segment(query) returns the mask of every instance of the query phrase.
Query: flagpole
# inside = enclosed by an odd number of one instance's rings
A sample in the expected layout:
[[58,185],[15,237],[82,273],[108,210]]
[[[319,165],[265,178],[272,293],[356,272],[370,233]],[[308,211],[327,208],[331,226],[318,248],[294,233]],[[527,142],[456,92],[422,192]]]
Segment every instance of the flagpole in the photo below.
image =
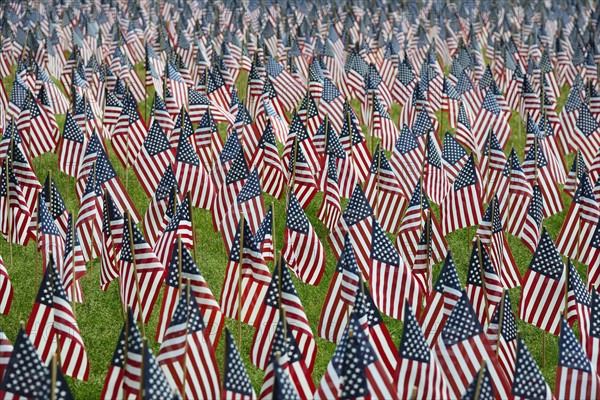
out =
[[55,390],[56,392],[57,374],[57,358],[56,354],[53,354],[51,362],[51,377],[50,396],[50,400],[54,400],[56,399],[56,395]]
[[481,240],[479,234],[477,234],[476,239],[477,245],[480,270],[480,276],[482,283],[482,288],[484,296],[485,309],[486,313],[486,320],[490,322],[489,309],[489,305],[487,295],[487,291],[483,264],[482,251]]
[[500,339],[501,339],[504,316],[505,300],[506,290],[507,289],[503,288],[502,293],[502,297],[500,303],[499,313],[498,320],[498,333],[496,345],[496,357],[499,357]]
[[136,290],[136,298],[138,306],[138,314],[140,315],[141,325],[141,333],[145,338],[145,325],[143,313],[143,308],[141,298],[139,280],[135,250],[133,237],[131,217],[128,210],[126,210],[125,213],[128,225],[129,240],[131,249],[134,271],[135,282]]
[[237,311],[238,317],[238,338],[239,346],[241,346],[242,315],[242,272],[244,256],[244,234],[245,220],[244,213],[243,210],[240,214],[240,222],[239,226],[240,236],[240,253],[239,255],[240,261],[238,269],[238,307]]

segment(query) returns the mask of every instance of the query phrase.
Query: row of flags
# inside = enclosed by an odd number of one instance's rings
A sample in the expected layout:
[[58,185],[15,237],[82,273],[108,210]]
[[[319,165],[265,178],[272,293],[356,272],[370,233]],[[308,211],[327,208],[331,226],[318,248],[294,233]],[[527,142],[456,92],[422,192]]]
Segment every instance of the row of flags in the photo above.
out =
[[[600,245],[600,99],[598,92],[598,9],[589,4],[569,1],[515,5],[494,2],[398,4],[387,2],[360,3],[251,2],[237,2],[8,2],[1,10],[0,76],[14,78],[10,92],[0,83],[0,228],[10,247],[36,241],[45,271],[28,323],[19,332],[14,348],[0,335],[5,370],[0,388],[7,396],[70,398],[63,375],[86,381],[90,373],[88,355],[71,304],[85,301],[80,281],[90,260],[99,259],[101,291],[117,280],[124,323],[105,381],[102,398],[256,398],[233,335],[225,333],[225,371],[221,374],[214,355],[227,318],[255,327],[249,362],[265,372],[259,398],[489,398],[595,398],[598,390],[598,292]],[[316,334],[338,346],[318,386],[311,376],[317,356],[316,340],[294,282],[319,286],[326,269],[325,244],[337,258]],[[207,210],[227,252],[220,296],[215,296],[196,263],[197,231],[192,216],[194,207]],[[516,318],[560,337],[556,386],[552,393],[517,329]],[[70,213],[52,175],[39,182],[32,160],[54,151],[60,173],[74,177],[78,214]],[[449,233],[477,225],[464,287],[460,283],[446,238]],[[145,214],[140,214],[112,162],[133,170],[150,202]],[[275,245],[274,206],[265,207],[264,193],[286,204],[284,244]],[[517,236],[534,256],[523,277],[514,259],[506,234]],[[8,269],[0,262],[1,313],[9,314],[13,295],[10,279],[12,249]],[[160,314],[155,340],[162,345],[155,357],[146,341],[145,327],[160,297]],[[564,210],[563,192],[572,199],[556,241],[544,229],[544,220]],[[330,232],[326,245],[304,211],[319,198],[323,198],[316,216]],[[393,342],[380,314],[403,321],[404,331],[399,347]],[[507,289],[523,287],[516,316]],[[510,127],[514,112],[525,122],[523,133]],[[585,281],[570,260],[587,265]],[[524,159],[509,146],[524,141]],[[432,276],[435,263],[444,263],[437,277]],[[575,155],[570,168],[564,159],[569,152]],[[561,106],[561,87],[570,92]]]

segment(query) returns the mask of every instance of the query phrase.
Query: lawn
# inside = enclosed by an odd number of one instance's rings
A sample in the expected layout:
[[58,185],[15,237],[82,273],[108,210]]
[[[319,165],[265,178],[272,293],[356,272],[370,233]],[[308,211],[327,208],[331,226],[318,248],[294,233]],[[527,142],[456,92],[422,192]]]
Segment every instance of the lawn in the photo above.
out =
[[[105,293],[99,289],[100,260],[88,263],[88,275],[82,280],[85,302],[76,306],[75,313],[88,353],[91,371],[88,382],[82,382],[67,378],[75,398],[98,398],[121,329],[122,321],[117,286],[113,283]],[[13,246],[13,265],[9,264],[9,246],[4,239],[0,239],[0,251],[9,271],[14,290],[14,300],[9,316],[0,316],[0,327],[14,343],[20,321],[27,322],[41,279],[41,258],[36,251],[36,244],[32,242],[27,247]],[[210,212],[203,210],[193,210],[194,223],[198,239],[196,249],[198,266],[216,298],[220,293],[227,262],[227,257],[220,234],[213,231]],[[319,237],[326,246],[327,268],[319,287],[313,287],[294,280],[309,321],[316,335],[319,316],[336,262],[335,258],[326,241],[329,232],[316,217],[323,195],[318,193],[306,212]],[[546,336],[544,376],[552,388],[554,384],[557,358],[557,338],[536,328],[519,321],[518,328],[538,364],[542,364],[542,336]],[[70,212],[77,213],[78,203],[75,193],[75,179],[58,171],[56,154],[45,154],[32,162],[37,175],[42,184],[50,170]],[[471,240],[476,228],[471,228],[454,232],[446,237],[454,257],[461,281],[464,287],[471,249]],[[111,160],[118,174],[127,185],[130,195],[141,214],[146,211],[149,201],[132,170],[123,168],[111,150]],[[252,366],[249,360],[249,352],[254,332],[250,326],[243,326],[239,345],[248,371],[257,393],[262,383],[263,372]],[[317,338],[318,354],[313,373],[314,382],[317,386],[335,349],[335,344]],[[267,195],[264,200],[267,207],[273,201],[275,209],[276,247],[282,249],[285,220],[285,201],[274,199]],[[507,155],[513,145],[522,161],[524,151],[525,129],[518,115],[514,112],[511,120],[512,136],[507,151]],[[532,256],[516,237],[510,236],[509,242],[521,273],[525,273]],[[564,195],[565,211],[543,222],[552,237],[556,239],[571,199]],[[146,330],[148,339],[156,355],[159,347],[153,340],[157,325],[162,292]],[[399,343],[402,333],[402,323],[385,317],[385,321],[395,344]],[[510,290],[513,311],[517,314],[521,288]],[[224,356],[223,339],[217,349],[217,358],[222,369]],[[245,73],[238,82],[241,99],[245,97]],[[226,326],[237,333],[238,323],[227,319]],[[401,106],[393,105],[392,118],[397,121]],[[5,88],[10,91],[12,76],[4,80]],[[560,101],[564,103],[568,89],[564,87]],[[443,125],[448,128],[447,115],[437,114],[444,120]],[[581,265],[577,267],[581,275],[585,277],[585,266]],[[442,266],[437,264],[434,268],[434,280]],[[62,129],[65,116],[57,116]],[[143,76],[143,66],[137,65],[137,71]],[[570,154],[567,161],[569,166],[573,159]],[[435,211],[439,219],[439,210],[436,206]],[[143,101],[140,107],[144,116]],[[151,108],[151,100],[145,106]],[[220,126],[223,135],[225,127]]]

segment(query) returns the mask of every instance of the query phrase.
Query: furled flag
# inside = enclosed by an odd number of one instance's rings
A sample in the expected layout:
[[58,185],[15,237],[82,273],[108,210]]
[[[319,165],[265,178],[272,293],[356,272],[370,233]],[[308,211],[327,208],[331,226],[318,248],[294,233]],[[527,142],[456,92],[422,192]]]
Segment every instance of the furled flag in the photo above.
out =
[[208,108],[200,120],[194,133],[194,138],[196,150],[202,163],[207,171],[211,171],[219,155],[223,149],[223,142],[219,133],[217,125],[210,108]]
[[38,196],[38,207],[37,241],[37,251],[42,253],[42,265],[47,265],[49,261],[52,254],[58,261],[61,266],[65,250],[65,239],[61,235],[45,203],[42,199],[41,193]]
[[262,253],[263,257],[265,261],[275,261],[274,254],[274,238],[273,234],[274,228],[273,223],[274,207],[274,203],[272,203],[268,210],[259,227],[256,232],[256,241]]
[[100,256],[102,239],[101,237],[103,212],[103,192],[97,178],[97,168],[95,163],[94,166],[90,171],[85,190],[81,199],[79,207],[79,212],[76,223],[76,230],[77,234],[82,241],[82,250],[84,259],[88,261]]
[[583,263],[587,262],[588,256],[587,251],[593,238],[594,233],[600,217],[600,210],[590,182],[588,177],[588,173],[584,173],[580,180],[572,202],[564,221],[556,242],[557,250],[562,254],[572,259],[578,260]]
[[[291,327],[283,322],[283,320],[279,320],[276,326],[272,346],[271,344],[270,361],[276,360],[284,371],[288,374],[290,383],[299,395],[300,399],[305,400],[312,398],[315,391],[315,387],[310,373],[306,365],[302,354],[299,349],[295,338],[291,331]],[[259,397],[261,399],[269,399],[275,397],[274,389],[276,389],[275,378],[275,372],[271,361],[266,369]]]
[[148,208],[144,216],[143,221],[144,230],[146,234],[148,242],[151,246],[154,246],[159,237],[170,220],[173,214],[166,215],[182,199],[179,193],[176,179],[171,166],[168,166],[164,171]]
[[[13,290],[11,282],[5,265],[0,254],[0,314],[8,315],[12,304],[13,296]],[[0,340],[0,360],[3,359],[2,354],[2,340]],[[0,361],[0,378],[2,375],[3,370],[2,367],[2,362]]]
[[197,208],[212,210],[215,196],[215,189],[212,182],[209,177],[198,156],[195,152],[188,138],[180,134],[177,148],[175,160],[173,168],[177,183],[182,193],[190,192],[191,196],[191,205]]
[[102,256],[100,270],[100,286],[101,290],[106,291],[109,285],[119,274],[117,267],[117,256],[121,250],[123,234],[123,227],[124,221],[123,216],[117,208],[109,193],[105,193],[104,200],[104,206],[102,218],[102,241],[100,245]]
[[502,370],[496,363],[496,356],[470,303],[466,293],[461,296],[447,320],[435,345],[433,351],[447,380],[451,397],[458,397],[462,395],[481,367],[482,362],[487,364],[492,386],[497,398],[513,398],[508,381]]
[[461,101],[459,108],[457,120],[457,125],[455,134],[456,140],[468,149],[468,150],[477,154],[480,154],[478,149],[475,143],[475,139],[471,127],[471,120],[468,115],[465,107],[463,102]]
[[48,208],[53,219],[62,236],[65,236],[69,226],[68,223],[69,214],[68,212],[62,196],[54,180],[52,178],[50,173],[48,175],[41,191],[41,195]]
[[322,204],[317,214],[317,218],[324,223],[328,230],[331,231],[336,227],[341,216],[341,210],[338,171],[334,157],[327,157],[327,165],[324,174],[324,192]]
[[372,158],[367,147],[366,136],[362,133],[358,119],[349,102],[345,100],[343,108],[343,118],[341,130],[335,130],[340,133],[339,139],[349,159],[353,163],[357,182],[364,182],[369,171],[370,163]]
[[396,174],[406,197],[411,196],[415,186],[423,174],[424,164],[424,158],[423,150],[420,146],[411,130],[405,124],[400,132],[390,160],[390,163]]
[[585,352],[593,367],[596,371],[600,366],[600,326],[599,322],[600,318],[600,295],[597,289],[593,288],[591,291],[591,304],[590,321],[587,332],[581,332],[582,336],[584,334],[587,336],[586,347],[584,348]]
[[220,307],[224,315],[232,319],[237,319],[251,325],[256,322],[266,295],[271,278],[270,272],[263,258],[255,238],[245,218],[242,224],[240,220],[234,240],[229,252],[229,256],[220,298]]
[[543,376],[539,368],[525,343],[521,337],[518,335],[517,341],[516,356],[514,372],[514,376],[519,378],[513,380],[512,389],[512,393],[517,400],[531,400],[535,399],[546,400],[550,400],[554,399],[551,389],[545,381]]
[[173,248],[173,252],[165,277],[165,287],[156,335],[156,341],[160,343],[162,342],[170,320],[176,307],[176,303],[179,294],[183,292],[183,284],[189,285],[191,291],[195,296],[206,327],[207,337],[215,349],[218,344],[224,323],[224,318],[219,305],[194,261],[188,249],[184,246],[179,246],[179,240]]
[[[396,389],[386,374],[380,360],[368,340],[367,334],[358,316],[353,314],[350,318],[347,326],[322,379],[318,389],[314,394],[314,399],[352,398],[356,396],[376,398],[398,398]],[[350,394],[353,387],[357,390],[354,395]]]
[[565,265],[552,240],[544,227],[541,237],[523,281],[523,289],[519,309],[519,317],[524,321],[555,335],[559,334],[561,317],[565,304]]
[[471,155],[454,182],[451,187],[441,206],[441,219],[443,234],[447,234],[456,230],[477,224],[481,219],[483,215],[481,181],[480,177],[474,162],[473,153]]
[[567,293],[567,311],[566,315],[567,321],[572,328],[577,320],[580,333],[580,341],[582,349],[586,349],[591,325],[591,298],[590,294],[574,266],[569,259],[568,264]]
[[390,116],[380,101],[377,95],[373,94],[372,119],[370,126],[371,127],[370,131],[374,137],[381,139],[382,148],[388,151],[392,151],[399,135],[398,129],[392,120]]
[[505,290],[501,301],[496,307],[486,328],[486,333],[493,350],[496,352],[499,364],[503,370],[510,384],[514,384],[514,380],[515,360],[517,348],[517,332],[516,319],[512,309],[510,298],[507,291]]
[[26,329],[37,352],[46,363],[50,361],[53,355],[58,351],[65,374],[76,379],[87,381],[89,374],[89,363],[86,349],[69,301],[64,290],[61,277],[52,258],[50,258],[39,289]]
[[317,286],[325,270],[325,261],[326,263],[324,248],[294,193],[290,193],[286,219],[286,227],[284,235],[284,245],[282,250],[282,254],[289,264],[289,266],[297,277],[303,282]]
[[290,195],[293,194],[303,209],[307,208],[309,204],[319,189],[315,178],[315,174],[310,167],[302,149],[299,145],[298,139],[296,140],[293,149],[293,155],[289,158],[288,173],[288,181],[287,185],[290,189]]
[[274,197],[279,199],[283,193],[285,182],[284,166],[279,155],[271,123],[268,121],[259,142],[251,164],[253,168],[257,168],[260,172],[261,185],[264,191]]
[[240,147],[232,163],[225,176],[225,180],[216,193],[213,209],[213,225],[216,231],[221,231],[223,219],[235,202],[238,195],[241,191],[250,173],[247,162],[242,149]]
[[87,274],[82,248],[75,226],[75,222],[73,218],[73,214],[69,213],[68,224],[65,240],[64,255],[62,261],[62,269],[58,271],[61,273],[63,285],[68,299],[73,302],[83,303],[83,293],[79,279]]
[[394,172],[383,150],[378,145],[374,154],[364,191],[365,195],[381,226],[387,232],[395,233],[399,231],[401,219],[397,216],[402,215],[408,203],[407,197],[404,194],[398,177]]
[[448,182],[444,168],[437,139],[433,138],[431,134],[427,134],[426,145],[426,151],[424,155],[425,159],[423,171],[423,190],[434,203],[438,204],[442,204],[443,200],[446,196],[448,192]]
[[554,394],[558,399],[574,398],[589,399],[597,398],[600,387],[600,379],[596,373],[595,369],[579,344],[575,335],[564,318],[561,318],[558,348],[558,364],[555,382],[556,382]]
[[465,290],[479,322],[483,326],[490,321],[492,312],[500,302],[502,297],[503,286],[486,249],[478,238],[474,240],[467,276],[467,281],[465,286]]
[[126,361],[127,345],[126,343],[128,339],[128,323],[125,322],[121,330],[118,341],[113,354],[104,383],[101,395],[101,398],[105,399],[116,400],[123,398],[123,383]]
[[429,345],[420,326],[410,306],[405,304],[403,332],[399,347],[399,360],[397,368],[394,374],[394,382],[398,390],[398,398],[450,398],[447,381],[437,361],[430,350]]
[[[19,329],[13,350],[8,361],[7,367],[0,385],[0,391],[5,398],[50,398],[51,393],[51,374],[38,354],[30,339],[23,329]],[[67,398],[58,396],[53,398]],[[62,390],[68,391],[66,387]]]
[[156,191],[161,179],[163,171],[174,161],[174,156],[167,138],[163,131],[159,122],[154,119],[147,133],[134,164],[134,170],[142,187],[146,193],[148,197],[152,197]]
[[252,400],[256,399],[256,395],[241,356],[238,348],[230,332],[226,329],[225,355],[222,394],[223,398],[243,400]]
[[[497,193],[502,217],[502,223],[508,233],[519,237],[528,216],[528,211],[532,196],[532,187],[522,169],[514,148],[513,147],[508,157],[502,173]],[[543,209],[542,205],[540,202],[540,216]],[[539,194],[541,201],[541,192]]]
[[[173,314],[157,356],[157,362],[161,367],[171,388],[190,399],[215,399],[220,397],[220,374],[215,355],[215,351],[208,336],[208,332],[195,295],[187,285],[181,287],[181,293],[178,304]],[[185,371],[182,375],[181,371]]]
[[372,233],[369,258],[371,263],[371,268],[369,281],[375,304],[383,313],[396,319],[401,319],[404,305],[409,303],[419,314],[421,309],[422,292],[410,269],[405,263],[375,218],[372,218]]
[[130,307],[135,318],[143,323],[148,322],[159,292],[164,276],[164,268],[156,256],[153,250],[148,244],[137,227],[132,221],[131,215],[127,211],[124,216],[122,246],[118,265],[120,284],[120,294],[123,307]]
[[337,226],[331,232],[329,238],[329,242],[336,258],[340,258],[344,246],[346,232],[350,235],[354,244],[354,249],[358,265],[365,279],[370,276],[370,262],[369,257],[371,248],[372,222],[373,211],[369,204],[361,187],[357,184]]
[[502,174],[506,166],[507,160],[494,132],[490,129],[489,133],[483,146],[480,161],[478,166],[484,187],[483,199],[487,204],[491,201],[493,194],[498,192],[498,186],[501,184]]
[[123,373],[123,388],[125,397],[132,396],[139,396],[142,385],[143,349],[146,345],[143,341],[142,335],[139,329],[135,318],[130,308],[128,310],[124,329],[126,329],[124,350],[125,354],[125,369]]
[[167,268],[170,262],[173,247],[179,237],[184,246],[189,249],[194,249],[194,234],[193,230],[191,208],[189,195],[184,197],[183,201],[178,204],[173,204],[176,208],[169,222],[166,226],[162,234],[158,239],[154,247],[154,252],[161,264]]
[[274,340],[273,329],[281,319],[288,325],[301,353],[308,370],[312,371],[317,354],[316,342],[305,312],[284,260],[282,256],[273,272],[272,278],[267,291],[264,303],[255,325],[255,332],[250,353],[252,363],[260,369],[265,370],[270,360],[271,348]]

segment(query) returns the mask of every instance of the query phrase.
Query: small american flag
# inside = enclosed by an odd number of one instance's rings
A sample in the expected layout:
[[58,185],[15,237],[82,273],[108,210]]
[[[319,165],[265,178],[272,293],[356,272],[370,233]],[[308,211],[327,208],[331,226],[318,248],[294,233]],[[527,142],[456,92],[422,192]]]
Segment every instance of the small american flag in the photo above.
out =
[[590,321],[587,332],[580,331],[581,335],[585,335],[587,336],[585,351],[588,358],[591,362],[592,366],[596,371],[600,366],[600,349],[598,345],[600,342],[600,326],[598,323],[600,316],[600,295],[597,289],[591,289],[591,300]]
[[317,214],[317,218],[324,223],[328,230],[332,231],[337,224],[341,216],[340,191],[338,181],[338,171],[336,165],[336,158],[327,155],[327,167],[325,173],[325,183],[323,201]]
[[483,326],[490,321],[491,316],[490,314],[500,302],[502,297],[503,286],[490,258],[485,246],[478,240],[474,240],[465,287],[467,295],[481,325]]
[[498,189],[498,195],[503,225],[508,233],[519,236],[524,225],[532,195],[532,187],[527,179],[513,147],[510,153],[500,179],[500,183]]
[[121,249],[124,219],[111,197],[109,193],[105,193],[104,202],[104,206],[102,218],[102,241],[100,245],[102,256],[100,271],[100,288],[105,292],[108,288],[108,284],[118,277],[117,262],[116,257],[119,253]]
[[467,152],[460,143],[455,136],[451,135],[448,131],[445,134],[442,150],[442,162],[444,165],[444,170],[450,184],[452,184],[460,172],[462,168],[467,161],[469,156]]
[[69,213],[68,212],[62,196],[54,180],[52,180],[49,173],[40,193],[50,212],[54,221],[62,236],[65,236],[69,225],[68,224]]
[[422,174],[423,166],[423,151],[412,132],[407,125],[403,125],[394,148],[390,161],[391,165],[399,179],[402,188],[406,197],[411,196],[417,182]]
[[559,333],[561,315],[565,305],[565,267],[561,257],[548,233],[544,228],[539,242],[523,281],[523,290],[519,310],[519,315],[522,320],[555,335]]
[[517,342],[514,376],[520,379],[513,379],[512,392],[516,399],[521,400],[529,399],[533,398],[550,400],[554,398],[551,390],[545,380],[543,375],[536,362],[522,338],[518,335]]
[[117,344],[106,375],[101,395],[103,399],[117,400],[123,398],[123,382],[125,370],[124,371],[126,356],[126,343],[128,339],[128,326],[126,321],[121,330]]
[[427,134],[425,158],[426,159],[423,172],[423,189],[430,199],[437,204],[442,204],[443,200],[446,196],[448,191],[448,182],[438,143],[436,139],[432,138],[432,134]]
[[192,218],[189,194],[178,204],[173,204],[176,208],[174,213],[165,228],[162,234],[158,239],[154,247],[154,252],[162,265],[166,267],[170,264],[170,259],[173,247],[179,237],[186,248],[193,249],[194,245],[194,234],[192,228]]
[[503,300],[497,305],[486,329],[486,333],[493,349],[498,356],[499,365],[503,370],[510,384],[514,384],[516,374],[514,373],[518,339],[516,321],[508,291],[505,290],[503,294]]
[[139,154],[135,160],[133,169],[148,197],[152,197],[156,190],[162,177],[161,173],[174,161],[174,156],[169,141],[164,133],[158,120],[154,119],[146,135],[146,137],[141,147]]
[[63,131],[58,144],[58,166],[61,171],[73,177],[77,177],[80,166],[80,163],[87,145],[87,141],[84,134],[73,118],[72,114],[67,110]]
[[325,255],[324,248],[294,193],[290,193],[287,212],[286,223],[286,227],[284,235],[284,245],[282,250],[282,254],[288,262],[290,267],[294,273],[302,282],[317,286],[325,270]]
[[70,212],[68,219],[68,225],[65,240],[64,256],[62,262],[62,268],[60,271],[62,275],[63,286],[69,300],[83,303],[83,294],[81,284],[78,280],[87,274],[81,245],[74,223],[73,216]]
[[226,328],[225,358],[223,380],[223,397],[235,400],[251,400],[256,399],[256,395],[239,351],[237,346],[230,332]]
[[588,347],[587,343],[591,326],[591,296],[575,267],[569,259],[568,266],[567,291],[567,321],[572,328],[577,320],[578,322],[581,346],[584,350]]
[[596,398],[600,389],[600,379],[596,373],[594,368],[579,344],[575,335],[564,318],[561,318],[558,348],[558,365],[556,373],[556,383],[554,395],[558,398]]
[[40,193],[38,196],[38,213],[37,236],[37,250],[41,252],[43,265],[47,265],[50,260],[50,255],[53,254],[62,266],[63,257],[65,250],[65,239],[61,235]]
[[76,223],[76,230],[77,234],[82,241],[82,250],[84,259],[87,261],[91,260],[101,255],[100,247],[102,242],[101,236],[103,208],[103,192],[97,180],[97,167],[94,166],[90,172],[90,175],[87,180],[86,188],[81,199],[79,207],[79,212]]
[[274,205],[272,204],[269,208],[259,227],[256,232],[256,240],[261,250],[263,257],[265,261],[275,261],[274,252],[273,221]]

